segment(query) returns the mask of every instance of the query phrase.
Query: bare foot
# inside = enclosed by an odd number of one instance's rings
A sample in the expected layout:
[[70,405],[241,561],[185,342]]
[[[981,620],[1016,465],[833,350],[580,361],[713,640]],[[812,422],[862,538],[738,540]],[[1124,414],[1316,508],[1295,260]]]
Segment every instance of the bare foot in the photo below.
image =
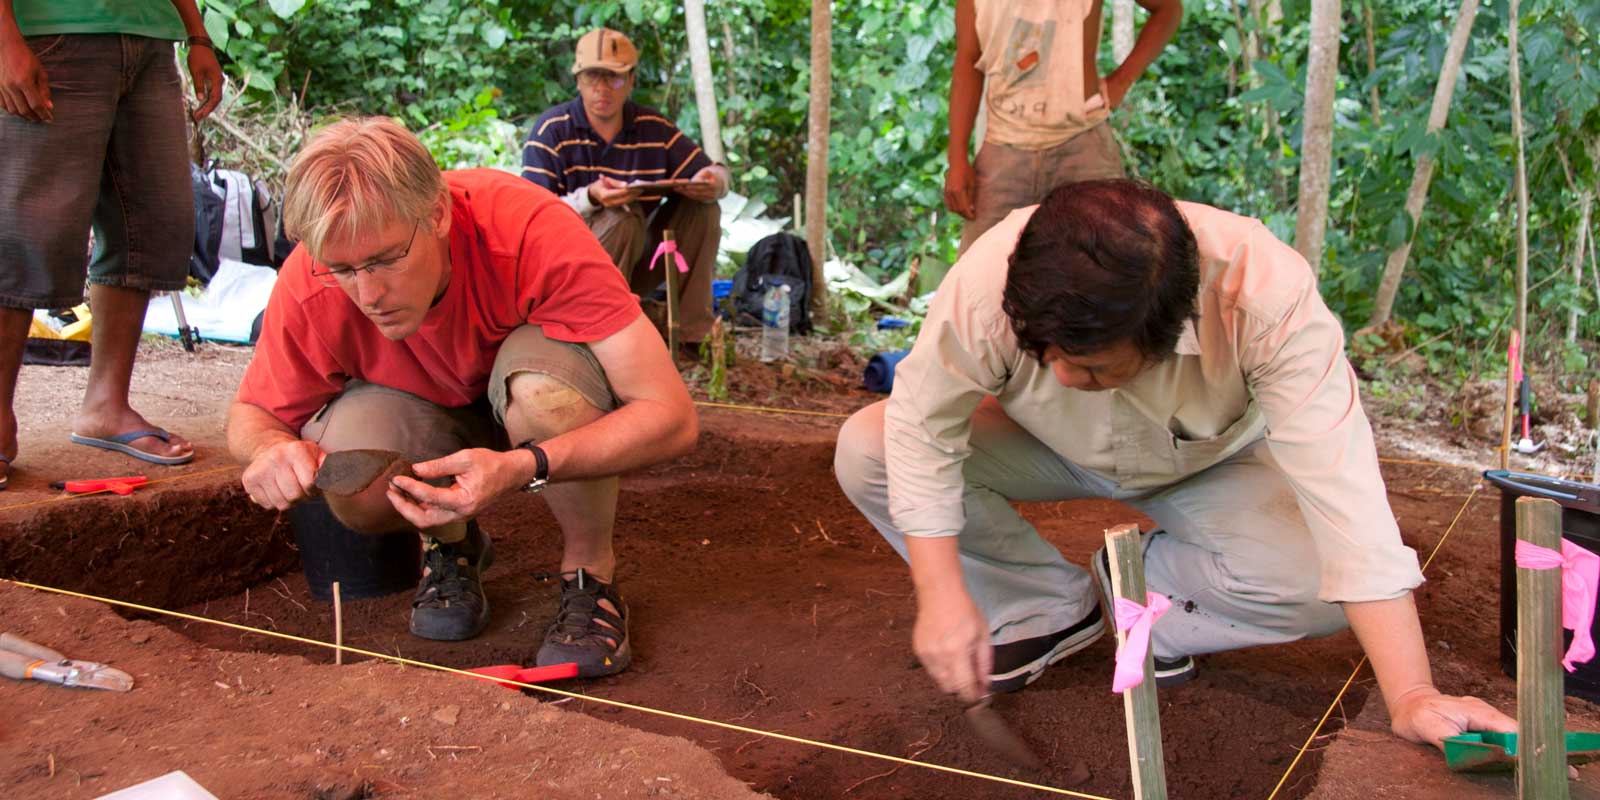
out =
[[[127,406],[120,409],[104,411],[81,409],[74,421],[73,432],[80,436],[99,439],[104,439],[140,430],[155,430],[160,427],[148,422],[142,415]],[[188,440],[178,434],[169,432],[167,442],[156,436],[144,436],[126,443],[133,448],[158,457],[173,458],[193,455],[193,446]]]

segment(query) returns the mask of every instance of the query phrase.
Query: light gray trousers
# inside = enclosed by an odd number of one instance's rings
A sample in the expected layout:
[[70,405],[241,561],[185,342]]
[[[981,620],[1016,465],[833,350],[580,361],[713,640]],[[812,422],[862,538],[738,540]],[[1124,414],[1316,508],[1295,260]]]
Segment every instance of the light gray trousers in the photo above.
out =
[[[1291,489],[1261,441],[1217,465],[1176,484],[1156,490],[1123,491],[1105,477],[1069,463],[1007,417],[996,403],[986,401],[973,416],[969,456],[964,465],[966,523],[959,536],[965,586],[988,621],[996,645],[1048,634],[1078,623],[1099,600],[1087,571],[1068,562],[1021,517],[1010,503],[1091,498],[1115,498],[1150,516],[1165,533],[1145,538],[1145,564],[1148,589],[1169,596],[1174,607],[1153,626],[1152,652],[1167,659],[1328,635],[1347,627],[1342,608],[1317,600],[1320,561]],[[884,438],[884,400],[855,413],[841,429],[835,459],[835,473],[845,493],[904,559],[906,542],[889,517]]]

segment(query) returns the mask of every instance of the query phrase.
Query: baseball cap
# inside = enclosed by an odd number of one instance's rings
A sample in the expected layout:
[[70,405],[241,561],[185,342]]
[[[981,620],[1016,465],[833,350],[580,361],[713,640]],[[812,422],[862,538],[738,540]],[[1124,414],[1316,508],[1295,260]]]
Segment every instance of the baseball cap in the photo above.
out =
[[634,68],[638,60],[637,50],[631,41],[621,33],[607,28],[598,28],[582,36],[577,43],[574,64],[571,71],[574,75],[589,69],[599,69],[626,74]]

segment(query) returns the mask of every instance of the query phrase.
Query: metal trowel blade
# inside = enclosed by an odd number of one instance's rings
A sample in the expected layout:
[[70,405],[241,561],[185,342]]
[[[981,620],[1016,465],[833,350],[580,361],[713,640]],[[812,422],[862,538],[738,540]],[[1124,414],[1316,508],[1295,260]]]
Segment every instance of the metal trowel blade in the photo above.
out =
[[1015,764],[1033,770],[1043,769],[1044,763],[1017,733],[1013,731],[997,711],[992,708],[990,697],[986,696],[965,710],[964,715],[973,732],[993,751]]

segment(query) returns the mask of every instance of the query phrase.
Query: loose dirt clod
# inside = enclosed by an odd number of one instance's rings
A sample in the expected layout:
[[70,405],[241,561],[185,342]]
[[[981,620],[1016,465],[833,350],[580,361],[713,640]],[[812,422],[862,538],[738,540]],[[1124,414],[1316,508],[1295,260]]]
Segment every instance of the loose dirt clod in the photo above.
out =
[[386,482],[399,475],[415,477],[410,465],[397,451],[376,449],[357,449],[333,452],[327,455],[315,478],[315,486],[327,494],[342,497],[347,497],[359,494],[381,480]]

